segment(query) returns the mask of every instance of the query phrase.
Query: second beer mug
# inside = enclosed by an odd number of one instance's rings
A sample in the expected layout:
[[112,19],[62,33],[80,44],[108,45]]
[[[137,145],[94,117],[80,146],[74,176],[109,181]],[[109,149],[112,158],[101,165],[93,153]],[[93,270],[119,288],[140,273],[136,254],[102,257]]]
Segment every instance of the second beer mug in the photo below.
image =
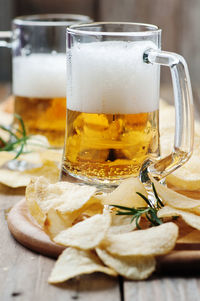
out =
[[[193,136],[193,115],[192,96],[189,76],[186,64],[183,58],[176,54],[160,51],[161,39],[161,30],[154,25],[127,23],[93,23],[86,25],[75,25],[68,28],[67,57],[68,70],[67,85],[67,122],[66,137],[62,171],[62,180],[66,175],[75,177],[84,182],[95,184],[117,185],[121,180],[130,176],[138,176],[141,171],[147,168],[153,175],[162,178],[187,161],[192,152]],[[160,65],[166,65],[170,67],[172,75],[175,99],[176,117],[175,139],[173,152],[166,158],[160,160],[159,127],[159,100],[160,78]]]
[[75,23],[88,22],[92,20],[87,16],[68,14],[45,14],[41,15],[34,15],[18,17],[12,21],[13,32],[0,32],[0,46],[8,46],[12,48],[13,68],[13,93],[15,97],[15,112],[21,116],[25,124],[26,128],[28,134],[38,134],[46,136],[51,146],[56,148],[63,147],[66,119],[66,57],[65,59],[66,46],[65,37],[66,27]]

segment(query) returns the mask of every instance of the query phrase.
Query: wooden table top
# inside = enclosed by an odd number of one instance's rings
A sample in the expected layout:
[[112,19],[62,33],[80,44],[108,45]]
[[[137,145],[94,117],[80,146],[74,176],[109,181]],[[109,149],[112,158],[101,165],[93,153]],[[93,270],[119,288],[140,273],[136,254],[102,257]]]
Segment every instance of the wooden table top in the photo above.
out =
[[15,204],[23,198],[25,190],[23,188],[13,189],[0,185],[0,301],[7,301],[13,300],[26,301],[66,301],[70,300],[91,301],[152,301],[196,301],[200,300],[200,273],[197,275],[177,275],[172,275],[156,274],[146,281],[140,281],[136,282],[124,280],[120,277],[116,279],[99,273],[79,277],[60,285],[48,285],[47,279],[54,264],[54,260],[35,253],[25,248],[13,239],[7,227],[6,216],[8,210]]

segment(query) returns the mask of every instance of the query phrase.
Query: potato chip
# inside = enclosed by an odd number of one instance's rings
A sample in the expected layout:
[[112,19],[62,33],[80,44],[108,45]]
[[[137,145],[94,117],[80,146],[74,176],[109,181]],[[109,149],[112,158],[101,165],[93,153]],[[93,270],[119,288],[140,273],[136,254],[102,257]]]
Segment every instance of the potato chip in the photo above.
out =
[[[200,124],[196,120],[195,125],[195,134],[193,155],[191,157],[186,163],[171,174],[166,178],[167,182],[168,183],[173,186],[183,190],[192,190],[190,191],[200,190],[200,176],[199,172],[200,166],[200,151],[199,153],[200,145]],[[173,146],[175,126],[175,111],[174,106],[165,106],[160,111],[160,133],[161,155],[164,156],[168,155],[171,153]]]
[[65,246],[78,247],[78,248],[86,250],[94,248],[99,245],[100,242],[102,241],[106,234],[110,225],[111,221],[111,217],[109,211],[105,211],[104,214],[98,214],[83,221],[76,224],[70,228],[59,233],[54,239],[55,243],[61,244]]
[[44,224],[44,230],[49,236],[52,240],[53,240],[56,235],[57,235],[62,231],[72,226],[73,221],[76,219],[79,214],[80,213],[76,212],[66,215],[61,214],[59,211],[54,208],[50,208],[46,214],[45,213],[46,218]]
[[199,213],[200,215],[200,200],[195,200],[193,199],[178,193],[170,189],[156,181],[152,179],[153,182],[155,186],[157,192],[159,196],[160,196],[164,203],[174,208],[186,210],[188,210],[192,212]]
[[74,222],[84,211],[88,209],[93,205],[98,205],[102,207],[100,200],[93,197],[92,196],[96,190],[96,187],[86,186],[79,186],[81,185],[65,182],[58,182],[54,184],[50,184],[45,177],[40,177],[38,178],[34,178],[26,188],[26,198],[29,210],[32,215],[39,224],[43,227],[46,232],[50,237],[52,239],[61,231],[71,227]]
[[46,212],[51,208],[54,208],[64,214],[67,213],[72,213],[75,211],[88,206],[93,203],[98,203],[101,202],[97,199],[92,197],[96,190],[96,188],[91,186],[86,186],[88,185],[82,186],[77,184],[66,182],[58,182],[54,184],[50,184],[44,177],[39,177],[32,180],[26,191],[26,197],[35,199],[43,211]]
[[44,176],[52,183],[57,181],[59,177],[59,170],[56,163],[46,160],[42,166],[40,167],[30,169],[23,171],[19,172],[21,171],[12,170],[5,168],[1,168],[0,171],[0,183],[13,188],[21,187],[25,187],[29,184],[32,177],[37,177],[42,175]]
[[198,230],[200,230],[200,216],[196,215],[192,213],[177,209],[173,208],[169,206],[164,206],[163,208],[158,211],[158,217],[160,218],[176,216],[181,216],[184,221],[189,225],[194,228]]
[[101,200],[104,205],[118,205],[130,207],[143,207],[147,206],[146,202],[139,196],[135,192],[139,192],[146,196],[147,196],[146,190],[145,189],[143,185],[139,180],[140,179],[136,178],[131,177],[123,181],[122,182],[115,190],[110,193],[109,193],[97,196]]
[[195,148],[192,157],[186,163],[174,172],[167,177],[167,183],[179,188],[181,190],[186,190],[195,191],[199,190],[200,192],[200,176],[199,172],[200,168],[200,155],[199,151],[200,147],[200,138],[197,139],[199,139],[199,143],[198,147]]
[[149,256],[160,255],[165,254],[172,250],[175,245],[178,235],[178,228],[175,224],[170,222],[171,223],[166,223],[159,226],[150,228],[148,229],[135,231],[127,233],[119,234],[109,234],[103,241],[101,247],[105,249],[110,253],[115,255],[124,256]]
[[131,231],[135,229],[136,229],[136,224],[135,220],[131,222],[132,216],[126,215],[116,215],[116,213],[115,211],[111,213],[112,220],[111,225],[108,231],[109,234],[117,234],[126,233]]
[[7,126],[12,124],[13,119],[13,115],[7,112],[0,110],[0,124],[5,125]]
[[42,210],[38,204],[36,200],[37,199],[31,198],[26,198],[26,203],[29,211],[31,215],[41,227],[43,227],[46,219],[46,215]]
[[0,154],[0,167],[6,163],[7,162],[13,159],[14,159],[15,155],[14,153],[3,151],[1,151]]
[[29,176],[29,178],[33,177],[37,177],[42,176],[46,178],[50,183],[54,183],[58,181],[59,179],[59,174],[60,172],[58,167],[56,163],[48,160],[45,160],[42,166],[37,168],[33,168],[33,169],[22,172],[21,174]]
[[62,159],[62,150],[58,150],[46,149],[48,150],[40,151],[39,155],[43,163],[44,162],[45,162],[48,157],[49,162],[50,161],[51,161],[55,162],[60,163]]
[[45,136],[41,135],[33,135],[27,140],[26,144],[24,148],[24,152],[39,152],[44,150],[44,149],[49,147],[50,145],[47,138]]
[[[165,105],[161,108],[160,113],[160,119],[159,117],[160,125],[160,133],[163,135],[165,135],[165,130],[168,129],[173,129],[173,133],[174,135],[175,119],[175,110],[174,106],[169,105],[165,106]],[[162,141],[162,137],[161,135],[161,139]],[[172,142],[173,144],[173,140],[172,138]],[[173,139],[173,136],[172,137]]]
[[73,248],[70,247],[63,251],[63,252],[59,257],[54,267],[48,280],[49,283],[56,283],[63,282],[76,276],[83,274],[87,274],[95,272],[102,272],[109,275],[114,276],[118,275],[115,271],[107,267],[103,266],[101,262],[97,256],[91,251],[86,251]]
[[114,256],[110,254],[104,250],[99,248],[96,249],[97,254],[104,263],[104,264],[113,269],[118,273],[123,276],[129,279],[134,280],[141,280],[145,279],[151,275],[155,270],[156,266],[156,262],[154,257],[152,256],[125,256],[121,257],[116,255]]
[[193,153],[190,159],[182,166],[174,172],[167,177],[167,183],[169,183],[174,186],[179,188],[179,189],[195,191],[193,190],[200,190],[200,176],[199,172],[200,166],[200,151],[199,153],[200,147],[200,136],[196,134],[195,135],[194,144],[194,148]]
[[88,204],[87,208],[84,209],[83,216],[88,217],[90,217],[96,214],[102,214],[103,212],[103,210],[104,206],[100,203],[91,203],[93,204]]

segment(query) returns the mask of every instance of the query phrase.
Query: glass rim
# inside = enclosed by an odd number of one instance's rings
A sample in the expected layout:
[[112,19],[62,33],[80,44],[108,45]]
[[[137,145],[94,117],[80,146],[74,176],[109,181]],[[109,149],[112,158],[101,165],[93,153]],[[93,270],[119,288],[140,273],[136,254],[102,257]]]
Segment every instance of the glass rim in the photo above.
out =
[[[71,34],[84,35],[90,35],[115,36],[147,36],[152,35],[156,33],[161,33],[162,30],[156,25],[146,23],[128,22],[91,22],[93,23],[83,24],[74,24],[67,28],[67,32]],[[81,28],[86,27],[99,26],[101,25],[122,25],[139,26],[144,27],[144,30],[138,31],[124,31],[112,32],[88,30],[88,31]]]
[[[75,23],[73,22],[84,22],[88,21],[92,22],[92,20],[89,16],[85,15],[77,14],[61,14],[58,13],[54,14],[41,14],[27,15],[19,16],[13,19],[13,23],[17,25],[38,26],[69,26],[73,24]],[[51,20],[53,19],[59,19],[57,20]]]

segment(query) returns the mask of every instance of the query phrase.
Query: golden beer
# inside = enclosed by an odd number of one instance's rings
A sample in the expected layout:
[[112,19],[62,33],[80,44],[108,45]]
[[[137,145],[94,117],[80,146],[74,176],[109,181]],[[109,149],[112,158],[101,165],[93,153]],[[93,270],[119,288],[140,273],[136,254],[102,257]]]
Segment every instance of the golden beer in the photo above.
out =
[[105,114],[83,113],[74,111],[67,109],[67,126],[65,150],[63,165],[63,171],[78,176],[101,180],[116,180],[124,178],[131,175],[137,176],[144,161],[149,158],[156,158],[159,154],[158,114],[158,110],[153,112],[134,114]]
[[[64,144],[64,140],[66,120],[66,98],[45,98],[27,97],[15,96],[15,113],[19,114],[22,118],[26,126],[27,134],[37,134],[45,136],[48,139],[49,143],[55,147],[62,147]],[[16,124],[19,120],[15,120]]]
[[[32,54],[29,56],[23,56],[15,57],[13,61],[13,90],[15,97],[15,112],[21,116],[24,122],[28,134],[36,134],[43,135],[48,139],[51,146],[56,147],[63,147],[64,143],[64,137],[66,121],[66,77],[65,54]],[[15,120],[15,124],[19,121]]]

